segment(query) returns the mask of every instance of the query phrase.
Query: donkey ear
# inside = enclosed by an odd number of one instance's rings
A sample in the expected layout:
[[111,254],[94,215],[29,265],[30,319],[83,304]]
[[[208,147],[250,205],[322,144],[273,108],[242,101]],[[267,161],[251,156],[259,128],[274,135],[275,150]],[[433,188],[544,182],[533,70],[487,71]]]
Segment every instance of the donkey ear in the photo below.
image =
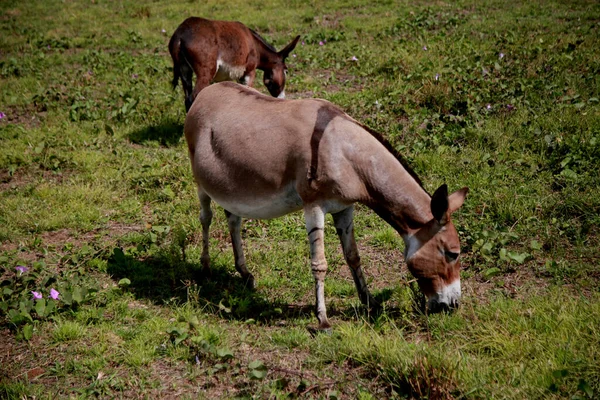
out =
[[287,58],[290,52],[294,49],[298,42],[300,38],[300,35],[298,35],[294,40],[283,49],[277,53],[283,58],[281,59],[283,59]]
[[462,206],[465,200],[467,194],[469,190],[468,187],[464,187],[453,193],[448,197],[449,207],[449,213],[451,214]]
[[430,207],[434,218],[442,225],[446,224],[447,220],[448,220],[447,213],[449,207],[449,203],[447,185],[443,184],[435,191],[431,199]]

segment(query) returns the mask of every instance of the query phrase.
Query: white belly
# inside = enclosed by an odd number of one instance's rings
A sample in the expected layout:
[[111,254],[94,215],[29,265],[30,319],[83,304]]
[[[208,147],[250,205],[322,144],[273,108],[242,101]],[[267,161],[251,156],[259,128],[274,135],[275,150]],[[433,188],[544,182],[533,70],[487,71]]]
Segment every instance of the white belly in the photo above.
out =
[[290,183],[280,192],[265,196],[245,197],[242,201],[229,198],[225,198],[213,195],[207,191],[207,194],[218,204],[228,211],[241,217],[259,219],[269,219],[279,217],[302,209],[303,203],[295,188],[295,183]]
[[213,82],[230,81],[238,81],[244,76],[246,68],[245,66],[238,66],[230,65],[225,62],[220,58],[218,58],[217,63],[217,70],[213,78]]

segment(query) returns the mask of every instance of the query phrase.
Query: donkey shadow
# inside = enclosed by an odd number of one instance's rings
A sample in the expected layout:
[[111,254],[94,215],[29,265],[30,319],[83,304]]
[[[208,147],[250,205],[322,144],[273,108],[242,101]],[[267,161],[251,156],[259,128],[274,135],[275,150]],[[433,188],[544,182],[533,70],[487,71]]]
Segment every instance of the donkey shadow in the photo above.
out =
[[178,119],[173,118],[161,121],[158,125],[145,126],[132,132],[127,136],[132,143],[143,145],[149,142],[158,142],[161,146],[170,147],[177,145],[180,141],[183,134],[183,124]]
[[[112,255],[108,258],[107,271],[116,282],[126,277],[131,282],[128,288],[137,298],[144,298],[161,305],[167,303],[183,304],[187,302],[199,305],[205,313],[211,313],[224,319],[241,321],[254,320],[270,325],[275,325],[285,320],[307,319],[316,321],[314,311],[316,306],[312,303],[300,305],[267,299],[264,293],[247,287],[246,282],[227,262],[216,259],[212,260],[210,276],[205,276],[198,263],[187,262],[184,257],[168,249],[160,249],[155,255],[148,257],[126,254],[119,248],[115,248]],[[328,307],[328,315],[343,320],[364,319],[375,324],[384,309],[369,310],[364,306],[343,305],[332,302]],[[387,306],[385,310],[385,318],[400,319],[408,310]],[[385,289],[374,293],[375,300],[382,304],[392,297],[392,289]],[[416,317],[423,314],[424,302],[417,301],[409,313]]]
[[143,258],[124,253],[120,248],[115,248],[107,263],[107,272],[116,282],[126,277],[131,282],[127,289],[138,298],[145,298],[157,304],[173,303],[182,304],[187,302],[196,303],[207,313],[212,313],[226,319],[245,321],[252,319],[270,324],[281,320],[314,317],[314,305],[295,306],[278,301],[267,300],[263,294],[248,287],[240,275],[230,266],[215,260],[211,265],[210,277],[203,274],[199,265],[182,259],[182,257],[162,250],[153,256]]

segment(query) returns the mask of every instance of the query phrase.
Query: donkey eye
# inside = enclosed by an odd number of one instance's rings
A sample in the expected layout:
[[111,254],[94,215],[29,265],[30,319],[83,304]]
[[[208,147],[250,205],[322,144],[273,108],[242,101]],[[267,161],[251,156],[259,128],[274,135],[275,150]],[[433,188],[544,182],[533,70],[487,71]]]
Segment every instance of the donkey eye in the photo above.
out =
[[448,262],[452,262],[456,260],[459,256],[459,253],[452,252],[448,251],[445,251],[445,256]]

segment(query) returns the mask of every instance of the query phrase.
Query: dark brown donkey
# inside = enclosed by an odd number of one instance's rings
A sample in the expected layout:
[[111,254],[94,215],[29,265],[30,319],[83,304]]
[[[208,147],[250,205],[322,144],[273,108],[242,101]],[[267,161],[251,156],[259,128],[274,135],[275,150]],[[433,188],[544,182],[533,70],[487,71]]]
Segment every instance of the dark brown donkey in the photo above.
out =
[[427,298],[429,308],[452,308],[458,306],[461,293],[460,276],[460,244],[458,234],[451,220],[451,214],[463,205],[468,189],[464,188],[449,195],[446,185],[439,187],[431,197],[421,185],[417,177],[402,162],[391,146],[380,137],[327,101],[316,99],[286,100],[265,96],[253,89],[231,82],[223,82],[208,87],[201,91],[187,115],[184,128],[201,207],[200,219],[203,231],[202,265],[205,269],[209,267],[209,228],[212,217],[211,200],[225,208],[233,245],[235,266],[251,286],[255,280],[247,268],[242,249],[240,231],[241,217],[261,219],[276,217],[303,209],[310,248],[311,266],[316,283],[316,310],[320,329],[329,329],[324,297],[324,279],[327,269],[324,248],[325,214],[331,213],[340,239],[345,258],[351,270],[361,301],[366,304],[373,305],[361,267],[353,226],[353,204],[359,202],[369,207],[399,232],[405,243],[405,260]]
[[[285,97],[284,89],[287,71],[285,60],[296,45],[300,37],[298,36],[282,50],[278,52],[259,35],[240,22],[211,20],[195,17],[189,17],[177,28],[169,42],[169,49],[174,65],[173,87],[175,88],[180,78],[184,89],[186,112],[190,108],[197,94],[212,81],[217,82],[231,80],[252,86],[257,68],[264,71],[263,82],[272,96],[281,98]],[[197,81],[192,90],[192,73],[196,73]]]

